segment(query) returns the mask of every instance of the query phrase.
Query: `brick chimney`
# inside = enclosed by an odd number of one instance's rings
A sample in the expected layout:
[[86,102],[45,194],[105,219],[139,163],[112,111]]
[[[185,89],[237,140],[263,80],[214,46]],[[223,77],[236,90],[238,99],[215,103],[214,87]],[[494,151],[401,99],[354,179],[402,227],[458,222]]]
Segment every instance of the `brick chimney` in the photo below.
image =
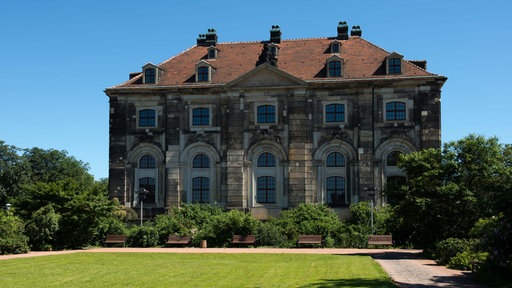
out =
[[208,29],[208,31],[206,35],[206,40],[205,42],[206,46],[210,47],[211,46],[216,46],[217,40],[218,38],[215,29]]
[[361,37],[362,36],[362,32],[360,28],[360,26],[353,26],[351,32],[351,36],[357,36]]
[[337,28],[338,36],[337,34],[337,39],[340,40],[348,40],[348,26],[346,21],[340,21]]
[[271,30],[270,31],[270,42],[272,43],[279,44],[281,41],[281,34],[282,34],[279,26],[277,25],[273,25]]

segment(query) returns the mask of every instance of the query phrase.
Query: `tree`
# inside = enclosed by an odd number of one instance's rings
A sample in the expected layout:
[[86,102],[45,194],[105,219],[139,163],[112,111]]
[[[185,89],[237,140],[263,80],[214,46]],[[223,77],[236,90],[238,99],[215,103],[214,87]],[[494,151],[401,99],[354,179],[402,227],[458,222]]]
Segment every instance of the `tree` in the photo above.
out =
[[0,139],[0,207],[4,207],[6,203],[10,202],[12,198],[18,197],[21,192],[21,186],[30,180],[30,169],[28,163],[25,158],[19,155],[20,150],[14,146],[7,145],[2,141]]
[[59,229],[59,222],[61,218],[61,215],[57,214],[53,208],[51,204],[49,204],[41,208],[33,213],[31,218],[25,225],[27,233],[29,236],[30,242],[32,249],[39,250],[46,250],[52,248],[52,245],[55,238],[56,233]]
[[411,243],[426,247],[431,247],[438,241],[452,237],[459,238],[467,237],[468,233],[479,218],[497,215],[504,209],[503,203],[510,203],[510,182],[512,171],[512,155],[510,146],[501,145],[496,138],[486,139],[482,136],[470,135],[461,140],[445,143],[443,150],[435,149],[427,149],[403,156],[400,160],[400,167],[404,169],[408,177],[408,183],[395,190],[386,191],[396,204],[393,209],[394,213],[393,224],[389,227],[395,227],[393,233],[396,240],[403,243]]

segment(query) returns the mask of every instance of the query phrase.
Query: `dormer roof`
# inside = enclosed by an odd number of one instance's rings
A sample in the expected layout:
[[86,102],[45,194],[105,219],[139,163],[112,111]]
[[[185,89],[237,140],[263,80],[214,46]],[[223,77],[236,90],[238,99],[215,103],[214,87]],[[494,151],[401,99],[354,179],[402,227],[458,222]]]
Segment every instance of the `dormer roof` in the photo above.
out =
[[[370,42],[359,36],[350,36],[345,40],[341,40],[336,37],[314,38],[285,40],[281,39],[279,46],[279,54],[278,69],[288,75],[305,82],[323,81],[327,79],[326,63],[331,56],[330,47],[334,40],[340,43],[340,52],[335,54],[343,60],[343,78],[338,81],[384,78],[425,77],[433,77],[440,76],[429,72],[412,62],[404,60],[403,64],[406,68],[401,75],[387,75],[385,63],[391,57],[403,58],[403,56],[395,52],[391,53]],[[197,65],[201,60],[207,63],[214,60],[215,74],[206,85],[226,85],[233,82],[254,69],[260,58],[264,45],[269,45],[269,41],[216,43],[214,47],[222,52],[222,56],[215,59],[207,59],[209,45],[196,45],[158,65],[158,69],[165,71],[155,86],[178,87],[198,85],[194,80]],[[135,87],[140,84],[139,76],[134,77],[126,82],[114,87]]]

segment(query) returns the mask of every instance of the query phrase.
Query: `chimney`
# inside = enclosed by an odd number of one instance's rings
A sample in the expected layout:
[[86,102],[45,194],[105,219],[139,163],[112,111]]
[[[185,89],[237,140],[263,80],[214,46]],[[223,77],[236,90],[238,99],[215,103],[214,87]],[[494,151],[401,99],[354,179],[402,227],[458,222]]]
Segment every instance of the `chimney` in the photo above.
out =
[[346,21],[341,21],[338,26],[337,29],[338,34],[336,39],[341,40],[348,40],[348,26]]
[[204,34],[199,34],[197,40],[197,46],[206,46],[206,35]]
[[206,35],[206,40],[205,42],[206,46],[216,46],[217,40],[218,38],[215,29],[208,29],[208,33]]
[[281,34],[282,34],[279,26],[277,25],[273,25],[271,30],[270,31],[270,42],[272,43],[279,44],[281,41]]
[[353,26],[351,32],[351,36],[356,36],[360,37],[362,36],[362,32],[360,28],[360,26]]

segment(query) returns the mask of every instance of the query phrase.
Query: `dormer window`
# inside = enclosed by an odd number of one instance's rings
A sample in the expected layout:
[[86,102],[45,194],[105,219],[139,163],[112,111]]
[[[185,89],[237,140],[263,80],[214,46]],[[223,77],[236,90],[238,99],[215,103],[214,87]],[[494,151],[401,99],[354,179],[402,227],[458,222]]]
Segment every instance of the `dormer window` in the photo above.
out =
[[403,56],[397,53],[393,52],[390,56],[387,57],[386,62],[386,70],[388,75],[395,75],[402,74],[402,62]]
[[331,44],[330,49],[331,53],[338,53],[340,52],[340,48],[341,44],[337,41],[333,41]]
[[217,59],[217,57],[218,51],[216,47],[212,46],[208,48],[208,59]]
[[339,57],[335,56],[333,56],[327,60],[327,77],[342,77],[343,75],[343,59]]
[[158,82],[159,71],[157,67],[157,66],[154,65],[150,63],[149,63],[144,66],[143,67],[143,82],[147,84],[154,84]]
[[211,73],[212,69],[210,65],[210,64],[205,61],[200,61],[196,66],[196,82],[207,82],[211,81]]

